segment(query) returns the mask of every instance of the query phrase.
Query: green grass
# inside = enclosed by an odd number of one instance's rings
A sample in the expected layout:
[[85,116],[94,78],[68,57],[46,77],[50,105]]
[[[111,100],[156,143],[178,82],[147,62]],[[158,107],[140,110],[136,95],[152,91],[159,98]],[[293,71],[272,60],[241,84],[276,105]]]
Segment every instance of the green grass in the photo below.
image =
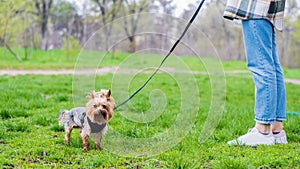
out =
[[[64,144],[64,133],[62,127],[58,126],[57,118],[60,110],[73,108],[72,89],[72,76],[35,76],[0,76],[0,85],[1,93],[0,102],[1,106],[0,113],[0,167],[5,168],[127,168],[297,168],[300,164],[300,122],[300,117],[289,114],[285,127],[289,141],[288,145],[261,146],[255,147],[230,147],[226,145],[227,141],[247,132],[247,127],[253,127],[253,95],[254,87],[252,83],[252,79],[241,76],[226,76],[226,102],[222,118],[212,136],[200,144],[198,140],[209,111],[211,96],[210,78],[206,75],[195,75],[200,100],[198,114],[192,127],[182,141],[167,151],[153,156],[148,156],[146,151],[142,157],[136,158],[119,156],[107,150],[97,151],[92,141],[90,151],[86,153],[82,152],[79,131],[73,130],[70,147]],[[151,82],[129,105],[133,105],[133,111],[122,112],[122,109],[116,112],[110,123],[110,127],[116,131],[131,138],[150,138],[170,128],[180,114],[181,96],[182,89],[178,83],[179,74],[174,74],[175,79],[165,74],[158,74]],[[166,106],[161,113],[151,121],[144,123],[137,123],[121,115],[137,115],[135,111],[143,111],[147,115],[147,111],[151,106],[149,99],[153,102],[158,98],[164,98],[162,92],[166,98]],[[287,110],[300,112],[300,86],[287,84]],[[119,91],[118,86],[122,88],[123,84],[116,85],[112,83],[113,76],[109,74],[104,76],[98,76],[94,82],[96,89],[103,88],[111,88],[115,91]],[[139,74],[129,86],[129,92],[134,91],[149,75]],[[104,139],[105,148],[112,147],[108,144],[115,141],[105,140],[110,137],[109,133]],[[120,104],[119,93],[113,93],[117,102]],[[155,89],[160,89],[161,92],[157,91],[148,95]],[[119,143],[116,148],[125,146]],[[126,79],[128,75],[123,75],[122,78]],[[190,107],[196,110],[197,107]]]
[[[76,64],[79,64],[81,68],[90,68],[110,66],[121,66],[129,60],[134,58],[134,61],[138,61],[140,63],[133,64],[138,67],[142,61],[143,62],[145,58],[153,58],[147,61],[143,64],[151,64],[154,66],[158,66],[157,64],[162,60],[164,56],[159,55],[147,54],[136,54],[124,53],[116,52],[113,58],[110,54],[101,52],[91,51],[82,51],[75,56],[67,58],[65,55],[63,50],[52,50],[44,51],[37,49],[32,50],[32,55],[25,59],[24,56],[24,49],[20,49],[16,48],[15,52],[22,56],[23,61],[20,62],[16,60],[14,56],[2,47],[0,47],[0,59],[1,57],[0,68],[3,69],[73,69]],[[171,55],[166,64],[172,67],[176,66],[175,62],[170,61],[170,58],[178,58],[182,63],[180,64],[186,64],[191,70],[196,71],[205,71],[206,69],[203,64],[206,63],[216,62],[216,59],[199,58],[192,56],[175,56]],[[238,61],[224,61],[223,64],[225,70],[245,70],[246,68],[244,62]],[[80,57],[78,60],[78,56]]]
[[[73,69],[75,64],[77,63],[77,57],[82,55],[81,53],[69,58],[65,56],[64,50],[52,50],[44,51],[37,49],[32,49],[32,55],[25,59],[24,56],[24,49],[14,49],[14,51],[20,55],[22,59],[20,63],[9,51],[4,49],[5,48],[0,47],[0,60],[1,58],[0,67],[2,69],[30,69],[28,70],[37,69]],[[90,57],[90,59],[84,59],[88,61],[84,68],[94,68],[95,60],[99,62],[99,56],[102,57],[107,56],[102,52],[89,52],[90,55],[84,57]],[[122,61],[128,54],[124,53],[116,53],[116,57],[113,59],[105,59],[105,62],[100,64],[100,68],[104,64],[108,66],[116,65]]]
[[[119,75],[110,74],[94,77],[75,76],[82,83],[72,86],[73,76],[41,76],[37,75],[19,76],[0,76],[1,103],[0,116],[0,167],[5,168],[144,168],[297,168],[300,164],[300,129],[299,116],[289,114],[285,127],[289,141],[289,145],[284,145],[249,147],[228,147],[226,142],[247,132],[247,128],[253,126],[253,108],[254,86],[249,74],[226,75],[226,98],[221,95],[220,100],[225,99],[225,105],[220,122],[213,133],[207,140],[198,142],[206,121],[210,117],[208,113],[211,105],[219,105],[211,102],[213,92],[209,76],[199,74],[192,77],[185,74],[174,73],[169,74],[163,73],[157,74],[147,87],[123,108],[116,112],[110,123],[110,129],[103,141],[105,151],[97,151],[91,139],[91,150],[86,153],[82,152],[79,131],[73,130],[70,147],[64,144],[64,132],[62,127],[58,125],[58,114],[61,109],[70,109],[76,104],[84,105],[86,92],[92,89],[111,88],[117,103],[121,102],[144,82],[149,75],[140,73],[136,75],[124,74]],[[89,68],[113,66],[143,70],[144,68],[155,67],[159,64],[163,57],[158,55],[131,55],[127,53],[116,53],[115,59],[110,56],[104,57],[104,53],[91,51],[83,51],[80,58],[65,58],[63,51],[57,50],[46,51],[34,50],[33,55],[26,60],[19,62],[7,52],[6,56],[3,56],[3,48],[0,48],[0,69],[73,69],[75,64],[81,68]],[[210,73],[224,69],[225,71],[238,70],[246,70],[246,62],[238,61],[222,61],[223,68],[215,59],[190,57],[177,57],[171,56],[164,66],[171,67],[175,70],[189,70]],[[182,140],[173,133],[169,134],[179,143],[165,151],[163,141],[158,147],[154,147],[156,143],[137,145],[129,139],[120,141],[114,140],[116,136],[111,131],[115,131],[130,138],[137,139],[154,138],[158,140],[163,140],[165,134],[160,134],[170,130],[176,124],[182,129],[187,130],[186,136]],[[286,84],[287,92],[287,110],[291,112],[300,112],[300,87],[292,84]],[[300,70],[284,69],[285,77],[289,78],[300,79]],[[130,150],[142,152],[142,156],[136,158],[120,156],[120,155],[135,156]],[[185,126],[181,126],[176,121],[182,118]],[[73,101],[72,91],[79,99]],[[23,49],[15,49],[22,56]],[[180,111],[182,104],[186,114]],[[179,136],[181,130],[175,130]],[[191,98],[185,95],[190,92]],[[214,117],[218,118],[219,110]],[[128,105],[132,109],[126,109]],[[118,153],[110,150],[118,150]]]
[[300,69],[284,69],[284,74],[286,78],[296,79],[300,80]]
[[[136,68],[145,68],[141,66],[150,65],[154,67],[158,66],[160,62],[164,57],[160,55],[143,54],[133,55],[128,53],[124,53],[116,52],[113,58],[111,54],[107,54],[102,52],[88,51],[82,51],[75,56],[67,58],[62,50],[55,50],[43,51],[36,49],[32,50],[32,55],[26,59],[24,59],[24,49],[13,49],[22,57],[23,61],[21,62],[17,61],[8,51],[5,52],[4,48],[0,46],[0,69],[27,69],[31,70],[40,69],[74,69],[74,67],[87,68],[91,68],[113,66],[124,66],[128,60],[132,59],[136,61],[136,63],[130,63],[130,66]],[[203,58],[199,58],[192,56],[175,56],[177,57],[171,55],[165,65],[170,67],[174,67],[178,68],[177,64],[179,59],[182,65],[188,66],[188,70],[195,71],[205,71],[215,63],[220,62],[215,59]],[[247,70],[246,63],[243,61],[219,61],[222,63],[222,67],[225,71],[240,70]],[[286,78],[300,79],[300,69],[289,69],[285,68],[284,73]],[[145,58],[152,58],[149,60],[143,58]],[[177,58],[172,60],[171,58]],[[181,69],[184,67],[178,67]]]

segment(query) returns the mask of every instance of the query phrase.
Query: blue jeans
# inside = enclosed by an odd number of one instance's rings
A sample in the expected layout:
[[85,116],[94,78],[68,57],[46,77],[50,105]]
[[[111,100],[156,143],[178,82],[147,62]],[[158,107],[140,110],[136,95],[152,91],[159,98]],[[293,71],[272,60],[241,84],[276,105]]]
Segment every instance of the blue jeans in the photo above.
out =
[[248,69],[252,72],[254,80],[255,88],[255,106],[254,110],[256,123],[257,122],[264,124],[272,124],[276,121],[286,121],[286,93],[284,83],[284,79],[277,52],[276,41],[276,34],[274,29],[272,25],[269,21],[262,19],[259,20],[250,20],[242,21],[243,32],[244,40],[247,62]]

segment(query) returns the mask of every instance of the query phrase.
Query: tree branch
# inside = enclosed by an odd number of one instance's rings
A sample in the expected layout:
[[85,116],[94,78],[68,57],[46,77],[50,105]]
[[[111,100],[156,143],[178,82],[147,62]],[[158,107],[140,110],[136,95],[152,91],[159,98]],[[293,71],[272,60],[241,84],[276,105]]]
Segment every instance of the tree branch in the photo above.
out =
[[38,0],[35,0],[35,6],[38,12],[38,16],[40,13],[41,15],[40,4]]
[[16,57],[17,60],[21,62],[22,61],[21,57],[16,54],[10,47],[7,43],[5,43],[5,47],[9,50],[12,55]]

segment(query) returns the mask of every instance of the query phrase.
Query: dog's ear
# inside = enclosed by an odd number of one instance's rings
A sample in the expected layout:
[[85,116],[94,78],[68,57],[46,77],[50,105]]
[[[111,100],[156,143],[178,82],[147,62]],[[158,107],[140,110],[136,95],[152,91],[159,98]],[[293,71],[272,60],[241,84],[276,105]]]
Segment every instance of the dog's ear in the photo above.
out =
[[111,96],[111,90],[109,89],[101,89],[99,93],[103,94],[102,95],[102,96],[109,97]]
[[92,91],[90,91],[89,95],[87,97],[91,99],[94,99],[96,97],[96,93],[93,89]]
[[108,89],[107,94],[108,97],[112,96],[111,95],[111,91],[112,90]]

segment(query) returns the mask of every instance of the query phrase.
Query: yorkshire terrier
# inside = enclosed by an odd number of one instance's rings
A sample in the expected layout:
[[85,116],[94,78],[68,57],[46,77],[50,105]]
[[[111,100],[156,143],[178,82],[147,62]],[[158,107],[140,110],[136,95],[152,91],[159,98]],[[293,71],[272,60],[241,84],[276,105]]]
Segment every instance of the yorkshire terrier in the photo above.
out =
[[112,118],[114,109],[114,100],[111,94],[111,90],[102,89],[98,92],[92,91],[88,96],[90,100],[87,102],[86,107],[77,107],[70,110],[64,110],[60,111],[59,120],[59,125],[64,126],[65,132],[65,142],[68,146],[70,143],[70,135],[73,128],[78,128],[80,132],[81,137],[83,146],[83,151],[88,151],[89,145],[89,138],[91,133],[95,133],[95,142],[97,150],[102,150],[101,141],[102,138],[105,134],[108,128],[107,123]]

